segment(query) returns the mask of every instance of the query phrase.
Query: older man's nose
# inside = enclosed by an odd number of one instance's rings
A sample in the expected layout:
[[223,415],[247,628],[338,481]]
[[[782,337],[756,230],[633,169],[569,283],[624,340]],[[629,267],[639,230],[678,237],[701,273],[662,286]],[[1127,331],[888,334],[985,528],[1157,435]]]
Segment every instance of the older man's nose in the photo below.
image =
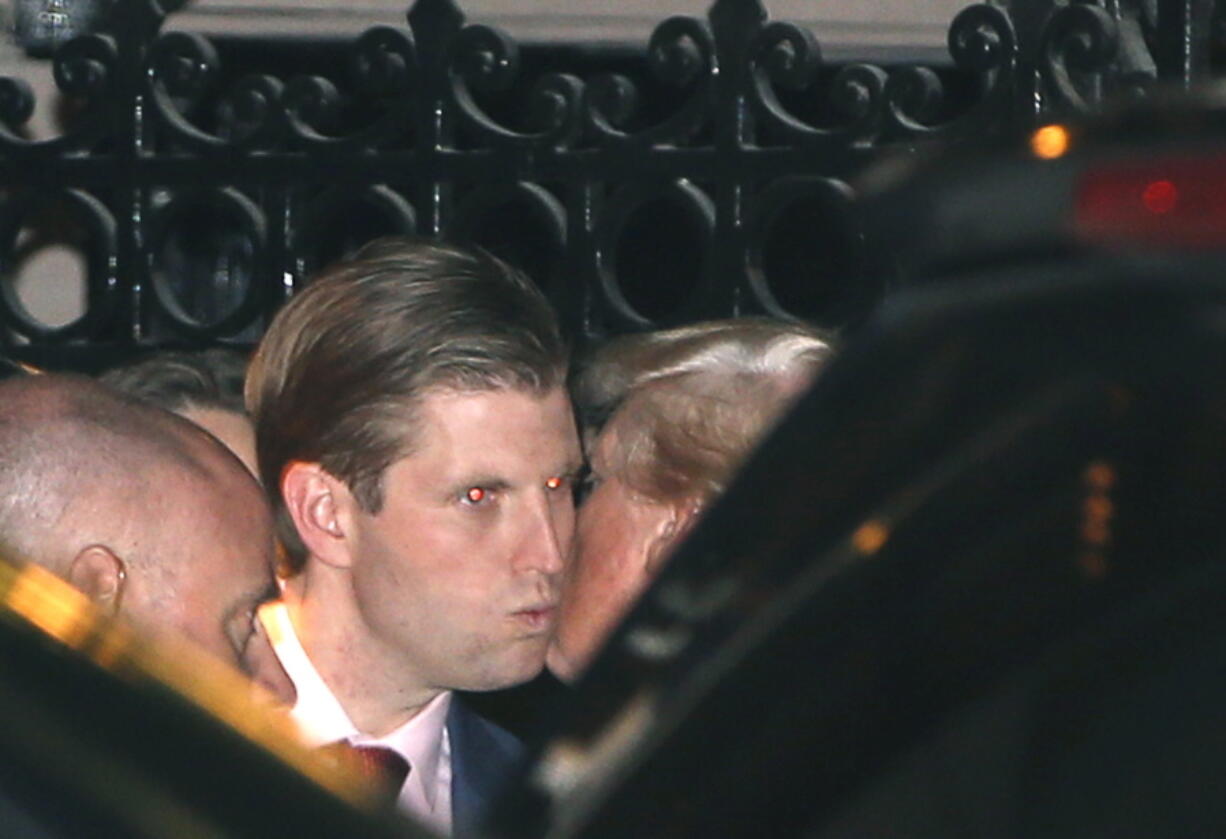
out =
[[247,648],[243,663],[244,669],[254,682],[270,695],[277,703],[289,707],[296,702],[296,691],[293,684],[276,655],[262,626],[258,620],[256,636],[252,638]]

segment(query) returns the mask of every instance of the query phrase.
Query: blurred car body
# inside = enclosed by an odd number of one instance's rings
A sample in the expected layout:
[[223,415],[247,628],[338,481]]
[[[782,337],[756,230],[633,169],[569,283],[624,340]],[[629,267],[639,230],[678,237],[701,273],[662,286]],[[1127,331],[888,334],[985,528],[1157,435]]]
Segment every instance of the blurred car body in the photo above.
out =
[[895,293],[824,374],[684,545],[594,665],[502,810],[494,830],[505,837],[707,836],[936,837],[1217,835],[1226,827],[1220,780],[1226,776],[1226,621],[1219,606],[1226,584],[1226,200],[1226,108],[1212,100],[1136,103],[1086,122],[1054,125],[983,148],[947,150],[929,161],[892,167],[867,180],[866,224]]
[[151,837],[288,835],[401,837],[430,835],[372,807],[369,792],[356,781],[335,771],[296,743],[289,721],[250,701],[251,687],[236,673],[187,645],[140,637],[122,623],[102,616],[81,594],[40,567],[0,561],[0,717],[0,824],[6,837],[127,836]]

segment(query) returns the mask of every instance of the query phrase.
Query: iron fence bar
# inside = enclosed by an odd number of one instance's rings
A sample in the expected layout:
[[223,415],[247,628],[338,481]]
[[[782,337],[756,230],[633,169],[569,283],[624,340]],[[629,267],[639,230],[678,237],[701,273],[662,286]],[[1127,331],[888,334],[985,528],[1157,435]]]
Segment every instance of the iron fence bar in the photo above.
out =
[[[456,0],[415,0],[400,27],[374,27],[350,44],[350,77],[278,76],[276,68],[254,67],[221,90],[219,53],[205,38],[185,32],[160,34],[164,14],[153,0],[117,0],[109,29],[68,42],[54,57],[58,85],[85,106],[80,124],[61,137],[33,143],[15,132],[33,105],[22,81],[0,79],[0,267],[10,285],[20,266],[16,242],[29,207],[58,196],[83,215],[88,234],[101,240],[88,309],[79,322],[51,328],[31,317],[10,287],[0,298],[3,346],[17,355],[34,356],[42,349],[106,345],[120,350],[171,343],[248,342],[325,255],[316,240],[364,234],[327,220],[437,237],[525,238],[509,254],[528,261],[580,343],[613,332],[702,317],[765,311],[838,325],[863,313],[846,300],[874,284],[858,255],[859,233],[844,223],[853,176],[886,153],[905,153],[930,142],[970,143],[1123,95],[1143,95],[1157,79],[1188,85],[1210,74],[1213,0],[1001,0],[968,5],[949,22],[950,66],[824,61],[819,33],[770,18],[761,0],[715,0],[704,17],[670,17],[656,26],[635,72],[581,73],[563,66],[525,76],[516,41],[495,28],[469,21]],[[216,218],[200,238],[250,258],[216,260],[217,270],[248,271],[241,278],[202,273],[212,285],[196,296],[214,320],[197,322],[177,309],[162,252],[174,244],[173,222]],[[802,216],[813,234],[791,232]],[[208,300],[218,287],[235,300]]]

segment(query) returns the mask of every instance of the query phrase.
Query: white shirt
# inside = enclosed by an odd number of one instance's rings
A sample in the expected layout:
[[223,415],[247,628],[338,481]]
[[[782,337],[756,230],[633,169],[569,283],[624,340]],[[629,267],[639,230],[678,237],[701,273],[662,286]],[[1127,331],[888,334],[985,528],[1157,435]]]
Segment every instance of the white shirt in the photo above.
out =
[[444,691],[406,723],[383,737],[371,737],[360,732],[308,657],[298,638],[284,603],[271,603],[261,608],[259,613],[275,652],[297,691],[297,699],[291,715],[309,746],[320,746],[342,740],[358,745],[377,745],[391,748],[408,761],[410,771],[397,799],[399,807],[443,834],[450,835],[452,823],[451,800],[451,749],[446,723],[452,693]]

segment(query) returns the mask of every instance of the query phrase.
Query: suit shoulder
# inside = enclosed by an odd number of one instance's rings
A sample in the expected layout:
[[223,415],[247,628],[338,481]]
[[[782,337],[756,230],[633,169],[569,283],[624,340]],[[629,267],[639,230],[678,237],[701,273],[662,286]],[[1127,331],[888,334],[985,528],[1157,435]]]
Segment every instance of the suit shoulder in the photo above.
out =
[[454,697],[448,723],[452,738],[456,749],[472,753],[484,754],[488,760],[496,755],[506,762],[513,762],[523,755],[524,747],[522,741],[501,726],[482,716],[468,706],[461,697]]

